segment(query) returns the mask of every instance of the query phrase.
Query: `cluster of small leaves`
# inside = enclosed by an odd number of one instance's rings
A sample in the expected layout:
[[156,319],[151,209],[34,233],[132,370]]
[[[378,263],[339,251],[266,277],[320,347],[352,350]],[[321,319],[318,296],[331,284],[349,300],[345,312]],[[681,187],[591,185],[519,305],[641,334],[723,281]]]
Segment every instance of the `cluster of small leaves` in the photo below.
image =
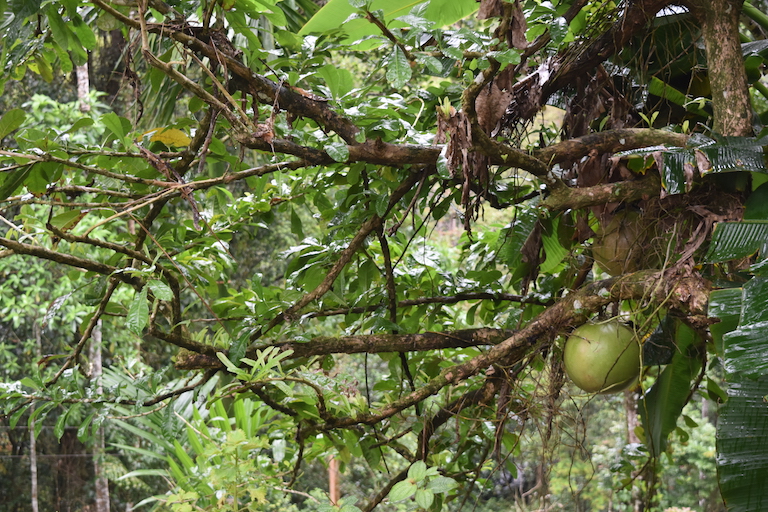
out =
[[454,479],[440,475],[436,467],[429,467],[422,461],[418,461],[410,466],[405,479],[395,484],[389,494],[389,499],[394,502],[406,500],[412,498],[416,508],[420,509],[437,511],[442,510],[443,500],[443,495],[455,488],[457,484]]

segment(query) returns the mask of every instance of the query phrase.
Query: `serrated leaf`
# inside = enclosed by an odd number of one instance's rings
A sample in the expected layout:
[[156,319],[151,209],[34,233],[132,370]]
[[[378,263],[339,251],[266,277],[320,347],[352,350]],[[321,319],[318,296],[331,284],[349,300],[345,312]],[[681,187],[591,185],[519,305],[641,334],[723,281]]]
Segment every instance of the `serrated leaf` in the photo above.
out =
[[390,501],[396,502],[404,500],[410,497],[415,493],[417,488],[416,485],[407,479],[395,484],[390,491],[389,496]]
[[425,489],[417,489],[415,493],[415,500],[418,506],[424,509],[429,509],[433,502],[435,497],[433,492],[429,490]]
[[338,162],[346,162],[349,158],[349,149],[347,145],[343,142],[336,142],[328,144],[324,147],[325,150],[331,158]]
[[408,81],[411,78],[412,72],[410,65],[405,55],[399,46],[395,45],[387,67],[386,76],[387,80],[392,87],[399,89],[403,87]]
[[8,111],[0,118],[0,139],[2,139],[10,133],[18,128],[22,124],[26,117],[26,113],[20,108],[16,108]]
[[454,479],[444,476],[440,476],[435,478],[431,479],[427,485],[427,489],[430,489],[433,493],[437,494],[441,494],[446,493],[457,487],[457,483]]
[[422,461],[420,460],[413,463],[410,467],[408,471],[408,479],[418,482],[424,479],[427,473],[427,465]]
[[143,330],[148,324],[149,309],[147,295],[149,289],[145,286],[139,293],[135,294],[134,298],[129,308],[126,320],[126,326],[128,330],[138,336],[142,334]]

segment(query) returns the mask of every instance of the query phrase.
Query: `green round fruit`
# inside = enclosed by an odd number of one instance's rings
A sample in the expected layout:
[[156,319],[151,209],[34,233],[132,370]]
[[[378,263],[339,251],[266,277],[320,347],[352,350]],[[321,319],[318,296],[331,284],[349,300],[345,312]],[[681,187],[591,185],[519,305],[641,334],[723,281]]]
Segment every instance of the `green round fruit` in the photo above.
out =
[[610,275],[615,276],[628,272],[632,272],[638,269],[638,261],[642,255],[639,242],[642,234],[641,216],[638,212],[630,210],[623,210],[615,215],[611,221],[598,235],[593,245],[592,252],[594,258],[599,267]]
[[581,389],[590,393],[614,393],[624,390],[633,383],[641,372],[640,345],[632,330],[614,319],[606,322],[591,324],[585,324],[575,329],[567,340],[564,349],[564,363],[566,372],[572,381]]

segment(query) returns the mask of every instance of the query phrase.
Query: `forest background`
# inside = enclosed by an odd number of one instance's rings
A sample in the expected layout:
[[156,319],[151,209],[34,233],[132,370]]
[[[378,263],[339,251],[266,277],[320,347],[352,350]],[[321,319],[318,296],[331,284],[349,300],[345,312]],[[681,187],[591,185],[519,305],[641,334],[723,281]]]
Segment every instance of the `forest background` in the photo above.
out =
[[[768,508],[768,473],[765,243],[768,239],[766,157],[768,18],[764,1],[480,1],[332,0],[322,6],[309,0],[44,1],[3,0],[0,116],[0,441],[0,510],[434,510],[763,510]],[[576,326],[618,320],[642,343],[640,379],[619,393],[588,394],[571,383],[561,361],[564,341]]]

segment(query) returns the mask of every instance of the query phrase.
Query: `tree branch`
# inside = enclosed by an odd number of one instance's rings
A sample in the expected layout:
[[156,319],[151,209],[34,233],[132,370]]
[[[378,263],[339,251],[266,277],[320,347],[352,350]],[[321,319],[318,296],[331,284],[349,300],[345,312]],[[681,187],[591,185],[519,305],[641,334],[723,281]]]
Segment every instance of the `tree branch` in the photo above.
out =
[[661,189],[660,177],[654,172],[650,172],[645,176],[636,180],[602,184],[590,187],[574,188],[568,187],[561,183],[551,188],[550,194],[538,204],[543,207],[553,211],[561,211],[569,209],[579,209],[619,201],[631,202],[650,197],[658,196]]
[[95,261],[57,252],[40,246],[31,245],[0,237],[0,245],[12,250],[17,254],[24,254],[51,261],[65,265],[90,271],[100,274],[109,276],[114,274],[117,279],[133,286],[140,286],[144,283],[141,279],[122,272],[115,273],[121,269]]
[[689,139],[687,135],[666,130],[639,128],[641,129],[622,129],[599,132],[568,140],[534,151],[533,155],[539,160],[546,163],[550,166],[567,161],[577,161],[584,156],[588,155],[593,149],[600,153],[613,153],[657,145],[666,145],[676,147],[685,147]]
[[695,314],[703,314],[706,310],[708,294],[700,276],[646,270],[592,283],[564,298],[540,314],[522,329],[484,353],[464,363],[455,365],[445,369],[437,376],[415,391],[383,407],[377,411],[328,421],[321,429],[341,428],[359,424],[376,424],[439,392],[442,388],[465,380],[496,364],[510,365],[520,360],[527,351],[542,338],[548,341],[565,331],[567,327],[584,323],[592,313],[612,302],[627,299],[641,299],[654,302],[665,302],[670,307],[685,309]]

